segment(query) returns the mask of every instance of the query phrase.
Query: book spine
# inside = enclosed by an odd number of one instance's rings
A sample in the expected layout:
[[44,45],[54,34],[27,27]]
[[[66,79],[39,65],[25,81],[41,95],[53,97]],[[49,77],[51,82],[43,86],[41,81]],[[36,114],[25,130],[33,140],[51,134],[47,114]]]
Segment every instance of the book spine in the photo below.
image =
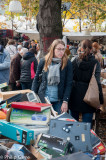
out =
[[41,108],[39,107],[30,107],[32,106],[28,107],[30,106],[17,105],[16,104],[14,105],[12,104],[11,106],[13,107],[11,108],[22,109],[34,111],[38,111],[41,112]]

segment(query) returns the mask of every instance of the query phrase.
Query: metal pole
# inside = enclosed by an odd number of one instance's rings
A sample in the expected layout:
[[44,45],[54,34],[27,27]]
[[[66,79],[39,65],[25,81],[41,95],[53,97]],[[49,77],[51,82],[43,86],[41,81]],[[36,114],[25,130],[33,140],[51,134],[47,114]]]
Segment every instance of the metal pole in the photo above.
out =
[[12,31],[13,29],[13,15],[11,11],[11,17],[12,27]]
[[80,16],[79,21],[80,33],[82,31],[81,26],[81,18]]

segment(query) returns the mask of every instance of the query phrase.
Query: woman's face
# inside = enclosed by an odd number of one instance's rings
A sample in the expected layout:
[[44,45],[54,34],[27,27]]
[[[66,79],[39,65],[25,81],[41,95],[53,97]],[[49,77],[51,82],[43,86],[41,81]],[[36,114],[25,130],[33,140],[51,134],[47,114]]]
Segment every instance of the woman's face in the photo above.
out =
[[64,54],[65,50],[65,46],[61,44],[59,44],[55,47],[54,52],[54,58],[62,58]]

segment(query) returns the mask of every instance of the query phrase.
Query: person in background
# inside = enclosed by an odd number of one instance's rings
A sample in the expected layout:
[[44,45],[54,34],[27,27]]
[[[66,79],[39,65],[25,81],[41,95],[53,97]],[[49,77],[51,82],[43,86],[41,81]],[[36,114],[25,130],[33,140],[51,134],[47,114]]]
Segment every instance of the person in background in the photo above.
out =
[[18,41],[18,45],[19,45],[23,46],[22,42],[23,41],[19,39]]
[[[76,56],[72,57],[71,57],[70,61],[71,59],[71,63],[72,62],[77,58],[80,56],[81,52],[81,47],[79,45]],[[70,59],[70,56],[69,57]]]
[[76,50],[76,55],[77,53],[78,47],[78,43],[74,43],[74,46]]
[[9,79],[10,65],[10,54],[4,49],[2,45],[0,45],[0,84],[7,82],[7,85],[9,83]]
[[77,48],[76,44],[75,44],[72,42],[70,42],[69,45],[69,49],[73,57],[74,56],[77,54]]
[[[59,115],[62,112],[67,112],[68,110],[68,103],[71,91],[72,85],[73,74],[72,69],[72,65],[70,61],[71,60],[68,60],[65,50],[66,50],[65,45],[65,44],[61,39],[58,39],[54,40],[49,49],[49,51],[47,55],[42,59],[40,61],[38,65],[38,66],[35,78],[34,78],[32,86],[32,90],[37,94],[38,94],[42,102],[45,102],[44,97],[48,97],[50,102],[51,102],[54,109],[56,111],[57,111]],[[41,84],[39,84],[39,78],[41,74],[42,72]]]
[[22,45],[18,45],[17,48],[17,49],[18,54],[23,47],[22,46]]
[[105,45],[100,44],[100,52],[102,55],[106,54],[106,50],[104,46]]
[[[93,113],[96,112],[96,109],[84,102],[83,99],[85,95],[88,88],[89,83],[92,75],[95,64],[97,64],[95,74],[96,79],[98,84],[99,90],[99,94],[100,104],[103,104],[103,96],[101,84],[100,79],[100,74],[101,70],[100,63],[97,61],[92,53],[92,42],[89,40],[83,40],[81,43],[79,52],[78,53],[78,57],[76,57],[72,63],[73,67],[73,86],[69,102],[69,109],[71,110],[71,114],[78,122],[79,120],[79,113],[82,113],[82,120],[83,122],[87,122],[92,123]],[[98,107],[100,107],[99,105]]]
[[14,45],[16,48],[17,49],[18,44],[18,40],[17,39],[13,39],[14,41]]
[[23,89],[31,89],[32,83],[35,76],[38,63],[35,57],[35,53],[30,51],[28,51],[28,52],[24,54],[22,59],[21,62],[21,71],[20,80],[22,88]]
[[66,49],[67,47],[67,37],[64,35],[62,39],[63,43],[64,41],[65,47]]
[[37,53],[36,49],[32,48],[30,48],[29,51],[30,52],[34,54],[35,56],[36,59]]
[[15,45],[15,41],[12,39],[11,38],[8,42],[8,43],[5,49],[7,50],[10,55],[11,60],[13,57],[17,52],[16,46]]
[[69,49],[67,48],[66,47],[66,51],[65,51],[68,57],[72,54],[71,53]]
[[36,49],[36,45],[35,40],[31,40],[31,48],[32,48]]
[[38,61],[39,64],[40,58],[40,52],[41,54],[40,50],[40,46],[39,42],[36,46],[37,56],[36,57]]
[[12,60],[11,61],[10,72],[10,76],[9,81],[11,88],[11,90],[18,90],[22,89],[19,81],[20,79],[21,67],[20,62],[23,55],[28,52],[28,49],[24,48],[23,48],[19,51],[21,52],[19,52],[15,55],[14,56]]
[[29,49],[30,47],[30,43],[27,41],[23,41],[23,47]]
[[95,59],[97,59],[101,65],[102,68],[103,65],[103,58],[101,53],[100,52],[100,47],[98,43],[96,42],[95,41],[92,45],[93,55],[94,53]]
[[71,63],[77,56],[78,58],[78,56],[81,51],[79,50],[81,50],[80,46],[80,42],[76,47],[78,47],[77,50],[76,54],[75,54],[73,57],[71,53],[69,56],[70,61],[71,59]]

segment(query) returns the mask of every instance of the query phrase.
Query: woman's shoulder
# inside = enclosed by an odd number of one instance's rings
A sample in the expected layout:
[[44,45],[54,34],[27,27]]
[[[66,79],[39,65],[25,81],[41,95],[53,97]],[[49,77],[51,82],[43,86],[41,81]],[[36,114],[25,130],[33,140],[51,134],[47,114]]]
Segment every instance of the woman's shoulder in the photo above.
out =
[[41,62],[45,62],[45,58],[41,58],[40,61]]
[[91,68],[94,68],[95,64],[96,66],[96,70],[100,70],[101,69],[99,61],[95,58],[93,59],[92,59],[91,63],[92,61],[91,65],[92,64],[91,66],[90,64]]
[[72,68],[72,62],[68,59],[67,63],[66,68]]
[[45,62],[45,59],[43,58],[41,58],[38,65],[40,67],[44,66]]
[[67,65],[72,65],[72,62],[68,59],[67,61]]
[[39,62],[39,64],[44,64],[45,63],[45,59],[43,58],[41,58]]

